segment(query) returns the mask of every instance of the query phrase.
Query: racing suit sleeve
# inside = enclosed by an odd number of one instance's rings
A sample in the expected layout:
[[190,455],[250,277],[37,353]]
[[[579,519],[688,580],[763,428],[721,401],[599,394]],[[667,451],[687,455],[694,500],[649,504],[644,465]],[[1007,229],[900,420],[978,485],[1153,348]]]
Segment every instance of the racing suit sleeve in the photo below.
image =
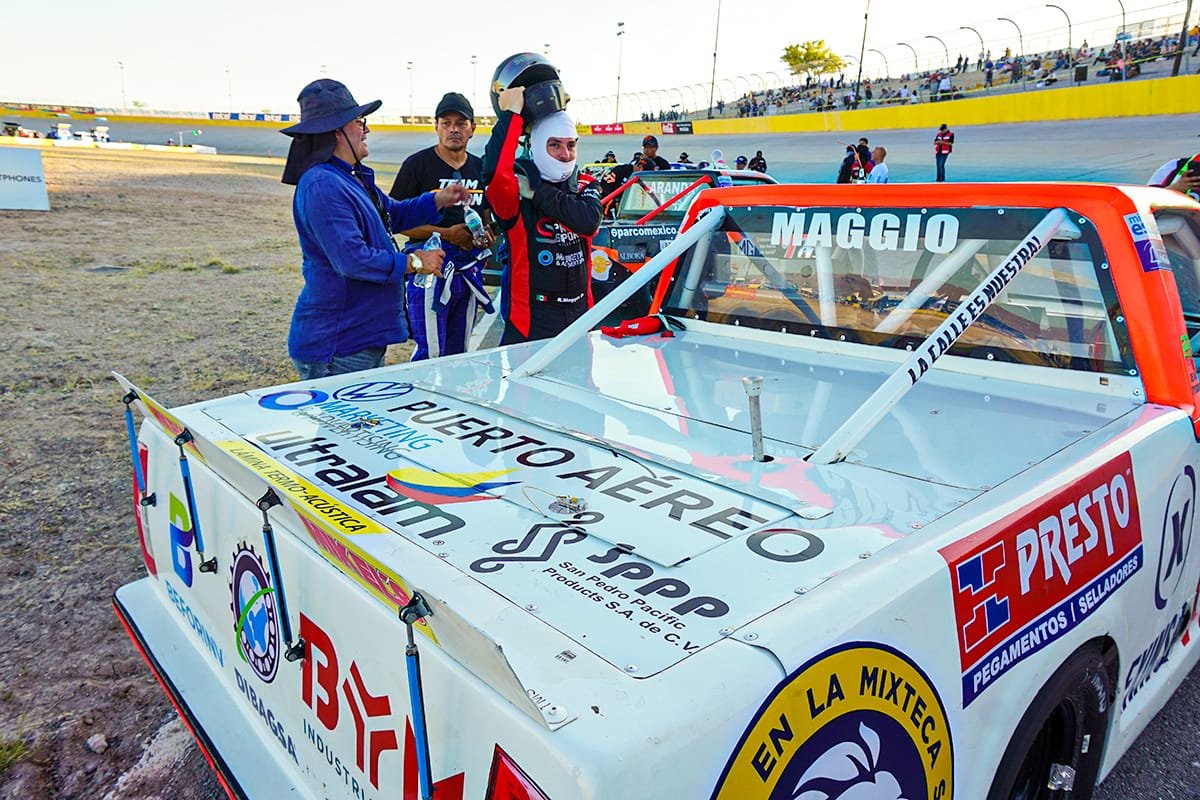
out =
[[564,190],[555,185],[542,182],[534,192],[532,201],[535,209],[546,216],[556,220],[578,235],[590,237],[596,233],[600,225],[602,213],[599,184],[591,181],[576,194]]
[[392,232],[399,232],[412,229],[423,225],[434,224],[441,218],[441,213],[437,210],[433,191],[426,191],[414,197],[402,200],[395,200],[387,196],[382,197],[388,205]]
[[486,147],[483,176],[486,183],[485,198],[497,219],[510,225],[518,216],[520,199],[519,188],[514,168],[517,147],[522,128],[521,118],[510,111],[502,111]]

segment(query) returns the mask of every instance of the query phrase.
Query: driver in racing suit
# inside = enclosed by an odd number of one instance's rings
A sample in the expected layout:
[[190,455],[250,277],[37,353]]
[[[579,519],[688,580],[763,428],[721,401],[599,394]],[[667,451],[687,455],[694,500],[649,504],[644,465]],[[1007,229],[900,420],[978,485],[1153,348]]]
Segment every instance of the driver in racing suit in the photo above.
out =
[[532,160],[515,158],[523,127],[524,87],[516,86],[501,91],[498,98],[499,117],[486,149],[484,174],[487,200],[502,229],[507,232],[510,256],[502,277],[502,313],[506,324],[501,345],[554,337],[592,306],[590,283],[591,236],[598,230],[601,219],[600,188],[594,181],[580,187],[575,168],[577,135],[572,119],[564,112],[557,112],[534,122],[530,136]]

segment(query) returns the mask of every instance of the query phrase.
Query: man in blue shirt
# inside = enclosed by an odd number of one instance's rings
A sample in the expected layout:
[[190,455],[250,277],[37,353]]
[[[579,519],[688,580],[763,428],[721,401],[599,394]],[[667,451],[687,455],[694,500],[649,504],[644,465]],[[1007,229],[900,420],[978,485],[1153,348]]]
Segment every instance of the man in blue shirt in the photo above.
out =
[[366,116],[381,107],[378,100],[360,106],[341,82],[322,78],[307,85],[300,93],[301,122],[281,131],[293,138],[282,181],[296,186],[292,211],[302,250],[304,284],[294,310],[288,340],[289,354],[302,380],[383,366],[387,345],[407,341],[409,334],[404,298],[405,276],[415,272],[441,274],[442,250],[401,253],[391,234],[438,221],[442,209],[467,200],[470,193],[459,183],[403,201],[395,201],[376,187],[373,170],[360,163],[368,151]]

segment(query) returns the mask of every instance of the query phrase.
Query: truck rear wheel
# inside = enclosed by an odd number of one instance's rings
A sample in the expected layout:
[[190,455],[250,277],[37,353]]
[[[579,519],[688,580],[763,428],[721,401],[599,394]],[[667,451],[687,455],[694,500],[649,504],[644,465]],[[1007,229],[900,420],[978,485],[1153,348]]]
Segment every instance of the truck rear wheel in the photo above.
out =
[[1095,785],[1107,735],[1111,682],[1099,648],[1093,645],[1077,651],[1055,673],[1039,692],[1021,719],[1006,749],[988,795],[988,800],[1055,800],[1069,797],[1073,800],[1090,800]]

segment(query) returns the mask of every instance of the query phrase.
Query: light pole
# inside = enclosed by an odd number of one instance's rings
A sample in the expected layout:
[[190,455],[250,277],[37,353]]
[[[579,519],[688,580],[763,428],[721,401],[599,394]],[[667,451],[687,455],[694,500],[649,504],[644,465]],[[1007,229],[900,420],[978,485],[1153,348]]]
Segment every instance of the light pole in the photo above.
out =
[[1021,81],[1023,90],[1027,89],[1027,84],[1025,72],[1025,64],[1023,56],[1023,35],[1019,26],[1015,21],[1009,18],[1002,17],[998,17],[997,21],[1006,21],[1013,25],[1017,29],[1019,40],[1019,51],[1018,58],[1021,68]]
[[413,61],[409,60],[406,65],[408,73],[409,83],[409,111],[410,123],[414,113],[413,98]]
[[1066,18],[1068,30],[1068,52],[1070,69],[1072,76],[1072,82],[1074,82],[1074,56],[1072,42],[1072,27],[1069,15],[1061,6],[1053,4],[1046,4],[1046,8],[1053,8],[1059,10]]
[[476,104],[479,100],[477,89],[477,55],[471,55],[470,59],[470,63],[472,67],[472,80],[471,87],[473,100]]
[[976,35],[979,40],[980,45],[979,56],[979,61],[981,65],[985,56],[985,51],[986,49],[983,37],[978,30],[970,26],[960,26],[960,30],[970,30]]
[[550,43],[544,43],[543,48],[543,55],[549,56],[550,48],[551,47]]
[[886,79],[890,79],[890,68],[888,64],[887,58],[883,52],[877,49],[872,48],[868,51],[878,54],[884,62],[885,68]]
[[923,38],[933,39],[939,42],[943,46],[945,57],[945,61],[947,72],[950,68],[949,61],[948,49],[944,41],[940,38],[936,36],[932,35],[927,35]]
[[232,99],[231,76],[231,71],[229,65],[225,65],[225,70],[227,78],[227,105],[230,116],[232,119]]
[[1126,15],[1125,8],[1121,0],[1116,0],[1121,8],[1122,22],[1121,31],[1119,36],[1122,46],[1122,81],[1126,80],[1127,76],[1127,44],[1128,36],[1126,26]]
[[756,73],[751,73],[749,77],[753,77],[757,78],[762,86],[762,91],[765,93],[767,90],[767,84],[764,78],[760,75]]
[[854,107],[857,108],[861,91],[861,82],[863,66],[862,62],[865,51],[865,43],[868,23],[870,0],[866,0],[866,6],[864,12],[864,20],[862,37],[860,45],[860,53],[858,59],[858,71],[854,87],[854,92],[855,96]]
[[717,10],[714,40],[713,61],[712,72],[710,80],[710,98],[708,114],[708,118],[711,119],[713,115],[714,102],[714,97],[716,82],[715,76],[717,61],[717,56],[719,37],[719,27],[721,8],[721,0],[717,0]]
[[616,34],[618,41],[618,59],[617,70],[616,95],[614,109],[614,122],[620,122],[619,111],[621,71],[621,67],[623,52],[623,45],[624,23],[618,20]]
[[774,78],[777,83],[776,88],[782,90],[784,86],[784,83],[781,77],[776,73],[772,71],[765,72],[765,74]]
[[122,61],[117,62],[120,74],[121,98],[121,107],[123,112],[127,108],[124,75],[124,66]]
[[919,72],[919,67],[917,53],[914,47],[910,44],[906,42],[898,42],[897,45],[902,46],[908,47],[912,52],[914,56],[914,73]]

